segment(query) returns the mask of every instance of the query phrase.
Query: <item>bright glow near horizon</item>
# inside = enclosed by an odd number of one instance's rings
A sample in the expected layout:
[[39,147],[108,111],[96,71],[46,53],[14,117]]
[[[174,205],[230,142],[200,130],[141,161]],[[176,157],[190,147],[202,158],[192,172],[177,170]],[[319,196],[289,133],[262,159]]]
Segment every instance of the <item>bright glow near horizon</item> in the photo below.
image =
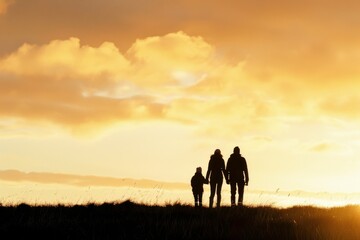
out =
[[359,3],[351,1],[347,4],[335,0],[327,1],[324,7],[322,1],[295,3],[272,1],[271,5],[231,0],[219,3],[181,1],[177,6],[155,0],[150,7],[145,1],[97,1],[78,3],[68,0],[57,2],[42,0],[27,1],[23,0],[2,0],[0,7],[0,170],[13,169],[29,172],[46,172],[142,179],[151,179],[168,182],[188,182],[198,166],[202,167],[205,175],[209,158],[216,148],[220,148],[226,162],[235,146],[239,146],[249,165],[250,190],[301,190],[313,192],[360,192],[360,179],[358,175],[360,167],[360,100],[358,92],[360,85],[360,72],[358,65],[360,59],[359,36],[352,30],[359,26]]

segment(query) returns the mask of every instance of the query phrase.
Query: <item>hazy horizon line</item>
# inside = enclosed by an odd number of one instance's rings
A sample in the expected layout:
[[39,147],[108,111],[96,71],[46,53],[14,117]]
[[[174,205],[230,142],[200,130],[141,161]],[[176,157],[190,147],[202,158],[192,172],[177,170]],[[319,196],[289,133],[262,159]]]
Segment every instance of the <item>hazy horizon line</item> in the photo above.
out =
[[[75,186],[80,187],[96,186],[111,187],[124,187],[147,188],[151,189],[158,188],[170,190],[173,189],[183,190],[191,188],[190,183],[178,182],[169,182],[156,180],[146,179],[123,178],[89,175],[83,175],[63,173],[39,172],[27,172],[14,169],[7,169],[5,170],[0,170],[0,180],[11,182],[32,182],[44,184],[58,184]],[[251,189],[250,192],[257,192],[261,194],[290,194],[294,195],[319,194],[332,194],[360,195],[360,192],[353,192],[349,193],[341,192],[332,192],[324,191],[314,192],[303,190],[282,190],[274,187],[275,191],[267,190]]]

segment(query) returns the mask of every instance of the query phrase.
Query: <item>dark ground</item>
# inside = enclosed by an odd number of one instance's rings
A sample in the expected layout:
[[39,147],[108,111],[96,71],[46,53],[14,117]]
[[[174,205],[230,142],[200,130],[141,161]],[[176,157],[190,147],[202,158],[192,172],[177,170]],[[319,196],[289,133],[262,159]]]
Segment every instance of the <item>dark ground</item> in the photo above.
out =
[[310,207],[297,207],[282,209],[267,207],[223,207],[219,209],[210,209],[206,208],[198,209],[186,205],[176,204],[163,207],[140,205],[127,201],[122,203],[106,203],[99,205],[93,204],[69,206],[60,205],[54,206],[31,206],[24,204],[13,206],[0,206],[0,223],[1,239],[148,239],[322,239],[326,240],[337,239],[353,240],[360,239],[360,206],[349,206],[329,209]]

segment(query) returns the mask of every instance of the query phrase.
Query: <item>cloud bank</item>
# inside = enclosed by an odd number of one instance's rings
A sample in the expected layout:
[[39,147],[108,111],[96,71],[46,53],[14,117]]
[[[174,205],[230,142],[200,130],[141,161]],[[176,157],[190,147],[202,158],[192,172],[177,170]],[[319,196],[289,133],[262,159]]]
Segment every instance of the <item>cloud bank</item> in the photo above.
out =
[[[98,47],[93,47],[81,44],[79,39],[55,40],[43,45],[24,44],[16,51],[0,60],[0,82],[1,86],[0,109],[0,116],[40,121],[48,121],[74,130],[86,126],[101,126],[117,122],[138,119],[164,119],[190,123],[204,123],[209,126],[218,120],[218,110],[228,108],[228,119],[239,114],[245,117],[245,122],[256,115],[266,114],[266,105],[252,98],[245,99],[246,95],[250,95],[246,81],[243,77],[243,62],[233,65],[217,57],[215,48],[199,37],[190,36],[182,32],[177,32],[158,37],[152,37],[137,40],[126,53],[121,53],[113,43],[105,42]],[[243,88],[244,93],[238,93],[237,89]]]
[[[54,40],[44,45],[24,44],[12,53],[0,59],[0,116],[5,119],[10,118],[53,123],[76,132],[85,132],[91,129],[101,129],[120,122],[138,120],[161,119],[199,126],[199,131],[209,134],[222,134],[229,135],[274,125],[273,118],[313,115],[354,119],[358,114],[352,110],[358,105],[359,100],[354,91],[354,85],[348,86],[346,82],[334,89],[330,85],[325,91],[318,88],[318,82],[297,79],[296,73],[284,82],[278,73],[273,73],[271,81],[256,77],[255,73],[251,68],[252,60],[239,59],[236,63],[229,61],[217,51],[215,47],[199,36],[190,36],[182,31],[164,35],[139,39],[123,54],[113,42],[105,42],[96,47],[82,44],[79,38],[72,38],[65,40]],[[339,88],[347,91],[347,96],[338,96],[334,94]]]
[[139,180],[126,178],[117,178],[94,176],[87,176],[66,174],[54,173],[35,172],[31,172],[27,173],[15,170],[2,170],[0,173],[0,180],[6,181],[17,182],[30,182],[46,184],[62,184],[83,187],[93,186],[122,187],[152,188],[167,189],[189,189],[189,185],[182,183],[178,183],[162,182],[151,180],[147,180],[143,179]]
[[278,127],[284,123],[278,119],[297,119],[301,120],[325,118],[355,122],[359,122],[359,111],[353,111],[359,107],[360,99],[356,90],[360,87],[358,62],[360,58],[359,33],[353,30],[360,27],[359,14],[360,5],[358,1],[350,0],[310,1],[294,2],[275,0],[270,3],[228,0],[222,2],[208,1],[182,1],[177,3],[154,0],[149,4],[147,0],[132,1],[95,0],[90,3],[85,1],[9,0],[0,0],[0,93],[0,125],[6,127],[5,120],[18,119],[33,122],[48,122],[68,129],[72,132],[86,133],[91,129],[96,131],[120,122],[158,119],[196,125],[201,133],[229,135]]

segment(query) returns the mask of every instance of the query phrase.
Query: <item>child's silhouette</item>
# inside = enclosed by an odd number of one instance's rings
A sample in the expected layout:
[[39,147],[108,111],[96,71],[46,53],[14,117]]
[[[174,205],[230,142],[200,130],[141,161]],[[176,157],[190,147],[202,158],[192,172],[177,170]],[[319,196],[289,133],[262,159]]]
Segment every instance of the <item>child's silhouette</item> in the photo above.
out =
[[192,192],[193,192],[195,203],[195,207],[202,207],[202,196],[204,191],[203,188],[203,183],[208,184],[208,182],[204,177],[202,174],[202,170],[201,167],[197,167],[199,168],[196,168],[196,172],[192,178],[191,179]]

